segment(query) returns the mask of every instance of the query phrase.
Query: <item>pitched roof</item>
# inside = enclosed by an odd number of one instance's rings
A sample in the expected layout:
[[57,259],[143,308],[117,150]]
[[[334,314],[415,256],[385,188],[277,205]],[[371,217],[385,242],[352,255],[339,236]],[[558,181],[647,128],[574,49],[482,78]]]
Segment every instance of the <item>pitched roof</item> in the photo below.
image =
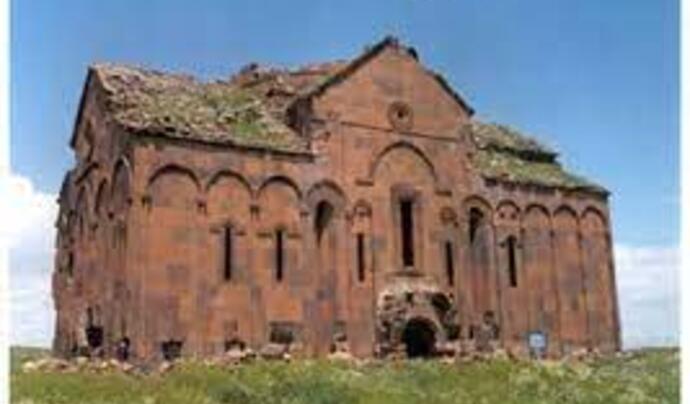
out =
[[105,106],[117,122],[136,133],[144,132],[168,137],[273,149],[281,151],[306,151],[306,140],[298,135],[273,113],[265,99],[253,91],[230,81],[201,82],[189,76],[165,73],[133,67],[110,65],[97,65],[90,68],[100,81],[106,94]]
[[570,189],[580,189],[603,194],[608,194],[607,190],[601,186],[580,176],[565,170],[557,160],[557,153],[533,138],[522,134],[513,128],[499,124],[479,122],[475,120],[469,126],[470,132],[478,150],[472,160],[475,167],[483,177],[498,180],[522,184],[529,184]]
[[[229,79],[210,82],[203,82],[187,75],[166,73],[132,66],[101,64],[91,66],[88,77],[96,76],[106,93],[106,107],[117,122],[134,133],[144,133],[174,138],[261,148],[287,152],[308,152],[308,141],[287,125],[286,115],[290,106],[300,99],[306,99],[319,94],[332,85],[345,79],[353,72],[388,46],[400,47],[396,38],[387,37],[350,61],[340,61],[304,66],[297,69],[268,68],[251,63]],[[474,112],[440,75],[429,71],[450,94],[469,112]],[[415,58],[414,50],[406,49]]]
[[[105,93],[105,108],[119,124],[136,134],[142,133],[167,137],[296,153],[309,153],[308,140],[287,125],[286,114],[290,106],[301,100],[322,94],[328,87],[344,80],[361,66],[388,46],[400,47],[396,38],[387,37],[354,59],[304,66],[298,69],[268,68],[252,63],[228,79],[204,83],[191,76],[121,65],[98,64],[90,68],[87,83],[93,76],[99,81]],[[479,150],[473,161],[483,177],[517,182],[574,189],[587,189],[594,192],[607,193],[602,187],[563,169],[556,159],[557,152],[505,125],[483,123],[475,120],[470,125],[470,133]],[[469,112],[474,112],[439,74],[426,70]],[[411,56],[416,58],[416,51],[406,48]]]

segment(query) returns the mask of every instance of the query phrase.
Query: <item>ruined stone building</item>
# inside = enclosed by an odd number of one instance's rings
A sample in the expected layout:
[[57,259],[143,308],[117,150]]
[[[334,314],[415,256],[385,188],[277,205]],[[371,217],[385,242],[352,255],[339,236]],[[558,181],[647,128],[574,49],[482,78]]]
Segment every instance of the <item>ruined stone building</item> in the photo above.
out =
[[70,144],[76,156],[76,166],[67,173],[60,193],[56,264],[53,286],[57,315],[54,350],[65,357],[95,347],[109,357],[124,345],[131,359],[154,360],[173,355],[204,356],[220,354],[236,343],[257,350],[269,343],[289,344],[304,356],[326,355],[337,341],[356,356],[384,356],[392,352],[426,356],[451,342],[472,340],[483,323],[492,323],[499,344],[517,353],[526,353],[530,332],[546,335],[548,355],[559,356],[583,347],[611,353],[620,346],[607,190],[563,169],[554,150],[506,126],[473,120],[473,109],[441,76],[422,65],[416,51],[388,37],[353,59],[292,69],[247,66],[225,81],[202,82],[192,77],[118,65],[93,65],[88,71]]

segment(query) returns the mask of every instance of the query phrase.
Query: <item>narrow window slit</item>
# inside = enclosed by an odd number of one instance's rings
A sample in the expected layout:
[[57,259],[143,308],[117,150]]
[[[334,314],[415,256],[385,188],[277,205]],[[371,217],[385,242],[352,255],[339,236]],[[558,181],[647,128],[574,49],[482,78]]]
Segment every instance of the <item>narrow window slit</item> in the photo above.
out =
[[224,227],[223,236],[224,247],[223,262],[223,276],[225,281],[229,281],[232,279],[233,271],[233,234],[232,227],[228,225]]
[[403,267],[414,267],[414,244],[413,231],[414,227],[413,218],[413,200],[402,200],[400,203],[401,225],[402,253]]
[[516,256],[516,251],[515,253],[516,245],[516,240],[514,236],[510,236],[507,240],[508,267],[509,275],[509,283],[511,287],[517,287],[518,282],[517,279]]
[[363,282],[365,279],[365,272],[366,268],[365,263],[365,237],[363,233],[357,233],[357,258],[358,278],[359,282]]
[[275,237],[275,257],[276,271],[275,275],[277,281],[281,282],[283,278],[284,264],[284,230],[280,229],[276,230]]
[[477,233],[483,221],[483,213],[477,208],[471,208],[469,212],[469,238],[471,244],[476,240]]
[[452,242],[448,241],[445,244],[445,255],[446,269],[447,281],[449,286],[454,286],[454,259],[453,246]]

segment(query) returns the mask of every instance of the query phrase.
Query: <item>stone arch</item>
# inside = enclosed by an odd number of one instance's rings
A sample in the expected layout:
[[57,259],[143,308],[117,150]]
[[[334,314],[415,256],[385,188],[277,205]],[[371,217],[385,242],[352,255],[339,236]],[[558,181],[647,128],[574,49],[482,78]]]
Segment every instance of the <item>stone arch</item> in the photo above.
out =
[[284,176],[273,176],[263,182],[257,193],[257,201],[259,208],[259,239],[257,240],[258,248],[266,250],[267,254],[260,254],[258,260],[261,267],[268,269],[265,274],[270,276],[274,281],[280,283],[286,280],[291,283],[296,277],[303,276],[297,269],[301,267],[302,261],[302,242],[301,238],[302,220],[302,195],[295,182]]
[[553,343],[549,344],[549,354],[558,355],[559,345],[559,336],[558,305],[555,272],[553,266],[554,258],[552,246],[551,217],[547,208],[538,204],[530,204],[525,210],[523,217],[523,262],[525,282],[533,293],[528,293],[527,306],[529,311],[530,329],[545,332]]
[[[164,166],[153,173],[148,180],[147,192],[150,196],[154,206],[158,206],[175,207],[189,209],[193,212],[195,211],[195,205],[198,201],[200,187],[200,183],[192,170],[178,165],[173,164]],[[183,192],[179,188],[186,188]],[[178,188],[173,190],[167,188]]]
[[514,201],[505,199],[499,202],[496,207],[495,214],[496,217],[494,219],[497,221],[519,221],[519,219],[521,212],[520,208]]
[[371,203],[363,199],[359,199],[353,204],[352,211],[352,215],[356,217],[371,217],[373,210]]
[[613,269],[612,253],[606,218],[602,212],[595,207],[589,206],[583,211],[580,221],[580,228],[582,248],[582,260],[588,309],[589,331],[590,342],[593,346],[604,352],[613,352],[618,346],[615,292],[615,275]]
[[[538,204],[532,203],[527,206],[524,211],[523,216],[523,221],[526,225],[528,219],[535,219],[539,218],[541,220],[537,223],[541,226],[549,227],[550,221],[551,216],[549,210],[545,206]],[[538,216],[540,214],[543,216]]]
[[470,208],[475,207],[480,209],[489,216],[491,215],[493,210],[490,202],[482,197],[478,195],[470,195],[464,199],[462,204],[463,208],[462,212],[463,211],[466,215]]
[[599,209],[593,206],[587,206],[583,211],[580,217],[580,222],[583,227],[597,227],[603,229],[603,231],[606,231],[608,224],[606,217]]
[[208,259],[208,267],[213,268],[218,272],[217,279],[224,281],[239,280],[246,280],[250,247],[249,240],[245,235],[250,221],[253,193],[250,184],[239,174],[228,171],[218,171],[208,183],[206,190],[206,217],[211,227],[211,232],[204,232],[202,237],[208,238],[208,252],[203,259]]
[[211,188],[218,182],[226,178],[232,178],[236,180],[244,187],[251,197],[254,197],[254,190],[252,186],[246,178],[239,173],[231,170],[223,169],[218,171],[211,176],[209,180],[206,184],[204,188],[204,192],[208,194]]
[[554,219],[558,216],[559,217],[563,217],[563,215],[568,215],[573,216],[576,221],[578,220],[578,215],[575,209],[569,205],[563,204],[564,205],[559,205],[554,211],[553,215]]
[[435,347],[439,332],[437,325],[432,321],[425,317],[420,316],[416,316],[407,320],[402,331],[401,340],[405,347],[408,358],[431,357],[435,352]]
[[77,227],[77,231],[79,235],[84,235],[88,227],[89,221],[91,216],[90,205],[91,207],[90,198],[90,192],[88,184],[82,184],[79,188],[75,202],[75,208]]
[[494,257],[494,237],[493,210],[490,203],[480,196],[472,195],[463,200],[461,233],[465,235],[461,239],[466,240],[467,247],[466,252],[467,280],[465,289],[469,298],[471,310],[469,321],[478,323],[480,319],[480,314],[489,310],[496,311],[496,273],[493,269],[495,264]]
[[559,296],[559,303],[560,317],[565,320],[561,322],[560,333],[564,354],[568,354],[577,348],[586,346],[587,340],[587,305],[585,293],[584,275],[581,263],[581,253],[579,237],[579,219],[576,211],[568,205],[561,205],[556,209],[552,220],[554,233],[554,257],[556,277]]
[[339,214],[344,211],[345,207],[347,204],[347,198],[345,193],[339,185],[333,181],[327,179],[318,182],[311,186],[306,195],[306,200],[307,208],[311,211],[313,211],[318,203],[323,200],[328,200],[336,209]]
[[438,177],[437,172],[433,163],[420,148],[411,143],[404,141],[399,141],[388,145],[383,148],[370,163],[367,175],[368,179],[372,182],[375,177],[377,170],[381,163],[388,155],[400,150],[406,150],[411,152],[421,160],[431,176],[433,178],[434,184],[438,184]]
[[100,170],[101,166],[98,162],[89,162],[80,174],[78,182],[82,182],[86,180],[91,180],[93,177],[94,173],[96,173]]
[[270,185],[278,183],[283,184],[287,186],[293,190],[296,197],[298,201],[302,201],[302,192],[300,188],[296,182],[290,178],[286,176],[282,175],[275,175],[269,177],[262,182],[257,191],[257,198],[260,198],[265,191]]
[[118,159],[113,168],[110,183],[111,207],[115,212],[120,212],[125,209],[131,200],[131,196],[132,192],[131,188],[132,180],[132,171],[131,166],[126,157],[123,156]]
[[[230,171],[221,170],[212,176],[205,188],[205,193],[208,213],[212,216],[225,215],[237,216],[231,219],[238,222],[249,217],[251,203],[254,197],[254,193],[250,183],[244,177],[237,173]],[[213,220],[222,219],[219,217],[214,217]]]
[[98,187],[96,192],[96,196],[94,206],[94,217],[98,218],[102,218],[108,209],[109,199],[108,191],[109,193],[109,185],[107,179],[102,179]]
[[[482,197],[475,195],[473,195],[466,198],[463,202],[462,216],[461,220],[465,223],[462,227],[468,234],[468,238],[470,242],[474,239],[473,235],[476,230],[475,226],[480,225],[486,225],[491,227],[493,223],[492,219],[493,211],[490,203]],[[481,223],[474,223],[478,218],[477,214],[481,214]]]
[[176,164],[167,164],[157,169],[149,178],[147,185],[149,192],[157,180],[161,177],[165,175],[172,174],[178,174],[186,177],[193,182],[197,192],[201,191],[201,185],[199,180],[193,170],[184,166]]

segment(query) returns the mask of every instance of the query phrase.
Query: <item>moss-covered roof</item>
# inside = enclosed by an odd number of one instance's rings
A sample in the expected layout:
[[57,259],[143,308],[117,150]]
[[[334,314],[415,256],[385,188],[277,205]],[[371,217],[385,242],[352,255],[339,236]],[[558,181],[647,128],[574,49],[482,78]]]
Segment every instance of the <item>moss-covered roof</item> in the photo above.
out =
[[285,124],[274,112],[265,97],[235,81],[201,82],[189,76],[165,73],[126,66],[98,65],[91,68],[99,78],[107,95],[106,106],[117,122],[134,131],[164,135],[168,137],[263,148],[295,152],[306,151],[306,141]]
[[531,137],[523,135],[516,130],[500,124],[490,124],[474,121],[470,126],[472,137],[478,149],[472,160],[482,177],[521,184],[529,184],[571,189],[583,189],[599,193],[608,193],[605,188],[582,177],[566,171],[556,159],[557,153]]
[[506,125],[493,123],[486,123],[474,120],[471,124],[471,129],[474,140],[478,147],[484,149],[496,149],[510,151],[527,156],[546,159],[554,159],[558,153],[534,138],[521,133],[514,129]]

